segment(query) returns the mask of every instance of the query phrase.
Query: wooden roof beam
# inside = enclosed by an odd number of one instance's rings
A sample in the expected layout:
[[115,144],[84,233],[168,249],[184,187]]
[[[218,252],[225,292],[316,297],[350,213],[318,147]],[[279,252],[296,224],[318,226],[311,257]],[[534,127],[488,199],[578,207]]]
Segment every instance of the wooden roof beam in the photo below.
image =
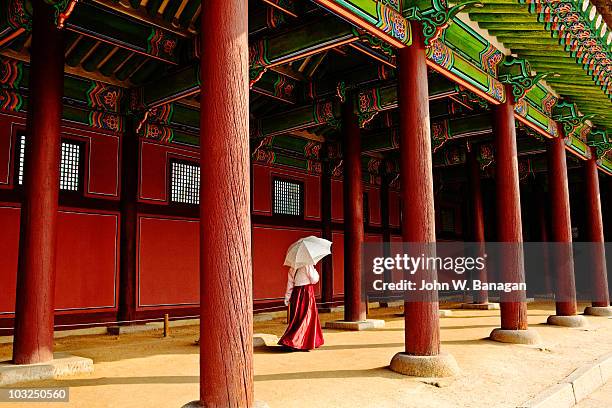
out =
[[[340,117],[340,104],[336,97],[329,97],[322,100],[284,112],[262,118],[258,120],[252,137],[261,137],[282,134],[310,128],[316,126],[323,125],[338,126]],[[376,102],[365,104],[362,110],[357,109],[357,113],[362,124],[370,120],[379,113],[393,109],[397,107],[397,86],[393,84],[383,86],[373,87],[361,90],[355,97],[359,99],[359,95],[364,95],[367,100]],[[437,86],[430,86],[429,91],[430,101],[436,100],[458,93],[455,84],[445,82]],[[367,97],[372,95],[376,95],[375,100]]]
[[[132,8],[129,4],[123,4],[123,2],[117,2],[109,0],[86,0],[100,5],[111,10],[115,11],[124,15],[144,22],[149,25],[162,29],[184,38],[189,38],[193,36],[189,31],[168,23],[162,17],[153,17],[146,11],[145,4],[140,3],[140,8],[136,9]],[[183,0],[184,4],[188,0]]]
[[[277,35],[263,38],[251,45],[250,59],[251,73],[251,85],[254,90],[261,90],[265,94],[270,94],[265,84],[258,87],[257,83],[269,69],[276,69],[274,75],[282,76],[285,81],[296,80],[282,70],[282,66],[290,62],[304,58],[350,42],[358,40],[357,33],[349,24],[339,24],[333,17],[316,21],[310,24],[298,27],[294,30]],[[198,73],[199,69],[198,64],[193,65],[176,71],[165,78],[155,81],[155,86],[142,88],[144,104],[147,108],[158,106],[197,93],[200,85]],[[287,102],[294,103],[290,98]],[[334,24],[329,23],[333,18]]]
[[90,38],[118,47],[173,65],[177,65],[178,57],[176,50],[182,37],[171,30],[159,27],[155,25],[151,26],[150,22],[124,14],[120,14],[95,2],[82,2],[75,8],[70,18],[65,24],[65,29]]
[[[146,84],[140,88],[145,109],[151,109],[155,107],[196,95],[200,92],[199,65],[195,64],[176,71],[163,78],[156,80],[154,84]],[[261,79],[253,85],[252,90],[259,93],[278,99],[290,104],[295,104],[298,85],[295,80],[281,73],[273,71],[268,71],[263,74]]]

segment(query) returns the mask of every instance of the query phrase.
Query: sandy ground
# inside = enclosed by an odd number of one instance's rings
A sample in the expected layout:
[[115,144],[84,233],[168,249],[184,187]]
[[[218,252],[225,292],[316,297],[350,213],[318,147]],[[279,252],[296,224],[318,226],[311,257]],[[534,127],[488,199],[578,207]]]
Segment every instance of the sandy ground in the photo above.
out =
[[[372,309],[369,317],[387,319],[386,328],[363,332],[345,332],[325,330],[325,345],[317,351],[292,353],[284,352],[277,347],[269,347],[255,351],[255,399],[266,401],[272,407],[419,407],[513,407],[568,375],[576,368],[612,350],[612,319],[588,317],[591,326],[588,330],[552,327],[544,324],[553,305],[530,304],[529,323],[539,332],[545,343],[543,347],[500,344],[485,339],[491,330],[499,325],[498,311],[453,311],[453,316],[441,319],[442,348],[455,356],[463,372],[455,379],[420,379],[404,377],[389,371],[387,367],[392,356],[403,349],[403,318],[397,316],[399,309]],[[95,363],[95,372],[90,375],[28,384],[28,386],[70,386],[70,404],[36,404],[36,406],[91,407],[178,407],[198,396],[198,348],[193,345],[197,335],[197,327],[181,327],[172,329],[172,337],[163,339],[160,331],[115,336],[87,336],[63,338],[56,341],[56,350],[92,358]],[[284,320],[255,323],[255,332],[281,335],[284,329]],[[0,361],[9,358],[11,352],[9,344],[0,347]],[[338,318],[340,314],[322,315],[323,320]],[[0,403],[0,406],[23,407],[27,405]]]

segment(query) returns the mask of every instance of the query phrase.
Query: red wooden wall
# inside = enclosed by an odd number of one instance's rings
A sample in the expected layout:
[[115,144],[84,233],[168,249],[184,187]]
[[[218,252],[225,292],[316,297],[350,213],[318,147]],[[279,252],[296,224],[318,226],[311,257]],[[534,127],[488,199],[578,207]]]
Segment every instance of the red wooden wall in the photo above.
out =
[[[118,210],[99,209],[94,205],[83,208],[63,205],[60,201],[60,210],[58,216],[59,239],[57,248],[56,309],[59,314],[82,313],[101,311],[116,311],[118,291],[120,230],[120,215]],[[0,245],[2,252],[0,259],[0,285],[3,294],[0,298],[0,316],[9,317],[14,313],[19,239],[20,199],[19,189],[14,187],[17,181],[16,168],[16,149],[18,133],[22,132],[25,126],[25,118],[17,115],[0,114],[0,188],[3,193],[0,203]],[[119,169],[120,151],[120,135],[93,131],[65,123],[62,129],[62,138],[84,142],[83,197],[115,202],[119,199],[120,185]]]
[[[66,123],[62,130],[64,139],[78,140],[83,143],[85,159],[83,195],[78,200],[60,203],[56,295],[58,315],[86,315],[93,312],[116,312],[118,308],[120,251],[121,138],[125,136]],[[160,313],[164,310],[173,310],[174,314],[186,313],[199,303],[199,225],[197,207],[179,207],[169,202],[169,172],[171,159],[199,162],[199,150],[191,148],[166,145],[146,139],[139,144],[139,161],[136,284],[135,303],[138,313]],[[253,289],[256,310],[268,310],[281,304],[285,292],[287,268],[282,265],[287,247],[297,239],[310,235],[320,236],[323,225],[321,206],[322,175],[300,170],[254,163],[252,167],[252,207],[254,220],[252,238],[254,284]],[[14,184],[17,133],[25,128],[24,116],[0,113],[0,243],[0,287],[4,295],[0,297],[0,317],[11,317],[14,309],[19,237],[19,219],[21,196]],[[302,181],[304,188],[304,219],[287,221],[272,214],[272,185],[274,177]],[[339,300],[343,293],[343,224],[342,180],[333,179],[331,191],[333,242],[334,297]],[[368,242],[382,242],[382,216],[379,186],[365,185],[370,214],[366,237]],[[397,193],[391,193],[391,225],[399,226],[399,202]],[[317,296],[321,295],[321,283],[317,288]]]

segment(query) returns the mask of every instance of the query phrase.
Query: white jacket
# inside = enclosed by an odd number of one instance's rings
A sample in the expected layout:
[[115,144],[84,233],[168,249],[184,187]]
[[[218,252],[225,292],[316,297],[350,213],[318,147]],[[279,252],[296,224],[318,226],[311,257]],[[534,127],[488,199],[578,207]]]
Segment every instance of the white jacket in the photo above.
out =
[[318,283],[319,279],[319,275],[317,271],[314,266],[310,265],[309,266],[301,267],[296,269],[290,268],[288,272],[288,279],[286,292],[284,302],[285,305],[288,305],[290,300],[293,289],[296,286],[305,286],[310,284],[314,284]]

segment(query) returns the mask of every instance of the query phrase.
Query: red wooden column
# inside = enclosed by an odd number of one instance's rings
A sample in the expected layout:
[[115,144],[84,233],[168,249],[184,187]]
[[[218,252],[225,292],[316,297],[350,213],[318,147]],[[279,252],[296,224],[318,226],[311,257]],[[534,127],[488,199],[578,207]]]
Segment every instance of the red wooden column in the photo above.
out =
[[42,0],[34,0],[33,5],[33,25],[31,55],[30,94],[28,111],[24,190],[25,194],[21,215],[20,249],[19,253],[13,358],[15,364],[43,363],[53,359],[55,267],[60,166],[60,129],[62,109],[64,54],[63,32],[56,28],[54,9]]
[[200,335],[200,406],[213,407],[253,407],[252,279],[249,156],[248,0],[209,0],[202,3],[201,20],[201,110],[200,147],[201,151],[200,230],[200,288],[201,310]]
[[[473,147],[468,151],[467,160],[469,187],[471,198],[471,206],[472,238],[474,243],[480,244],[478,250],[479,254],[476,256],[483,256],[485,251],[484,245],[485,241],[484,214],[482,193],[481,184],[480,165],[477,159],[477,154]],[[488,305],[488,290],[482,290],[473,292],[473,303],[477,305]],[[483,282],[487,282],[487,271],[485,267],[474,277]]]
[[343,182],[344,194],[344,290],[345,305],[344,320],[350,322],[366,321],[366,312],[365,301],[362,297],[362,248],[364,241],[363,198],[360,131],[357,117],[353,110],[352,95],[350,95],[344,104],[342,112],[344,176]]
[[[118,319],[121,325],[127,325],[135,319],[136,309],[136,279],[137,257],[138,187],[139,165],[139,139],[132,118],[127,118],[126,131],[122,137],[121,166],[121,200],[120,204],[121,212],[121,231],[120,274],[119,278],[120,284]],[[120,333],[119,327],[112,329]]]
[[570,209],[570,203],[565,144],[562,136],[547,140],[548,179],[549,183],[549,201],[551,216],[551,234],[550,238],[552,254],[552,272],[554,277],[555,287],[556,315],[549,316],[548,323],[565,326],[580,326],[587,323],[583,316],[577,316],[576,293],[572,247],[572,231]]
[[590,260],[591,258],[589,277],[589,283],[591,287],[591,294],[592,306],[585,309],[584,314],[604,316],[612,316],[612,310],[609,296],[608,287],[604,233],[600,195],[598,172],[595,153],[593,151],[592,158],[585,162],[584,174],[585,180],[585,203],[587,234],[587,241],[590,247]]
[[[413,40],[412,45],[398,50],[399,71],[398,75],[399,109],[400,124],[399,133],[400,161],[400,174],[402,205],[402,238],[404,242],[423,244],[427,247],[434,245],[436,240],[435,227],[433,180],[427,68],[422,24],[411,21]],[[459,370],[453,357],[448,354],[440,354],[440,337],[437,292],[421,294],[417,299],[408,299],[404,301],[405,324],[405,353],[396,353],[391,362],[391,369],[406,375],[421,376],[447,376],[456,374]],[[416,271],[415,280],[419,283],[421,278],[431,281],[437,276],[435,271]]]
[[[515,283],[525,283],[521,212],[516,134],[514,114],[514,100],[511,86],[506,86],[506,102],[493,107],[493,124],[495,140],[496,170],[496,213],[497,241],[507,244],[503,246],[499,278],[502,282]],[[533,343],[539,341],[534,331],[528,331],[527,310],[524,296],[516,293],[501,293],[500,297],[501,319],[501,329],[495,329],[491,334],[491,339],[504,342]]]
[[[333,237],[332,232],[332,220],[331,173],[332,169],[329,160],[329,152],[328,145],[324,143],[321,150],[321,155],[324,159],[322,164],[321,185],[321,222],[322,226],[321,231],[321,237],[331,241]],[[321,262],[322,275],[321,278],[321,299],[323,306],[319,308],[319,312],[323,312],[328,313],[332,311],[334,291],[333,285],[334,279],[333,260],[332,256],[327,256]]]

